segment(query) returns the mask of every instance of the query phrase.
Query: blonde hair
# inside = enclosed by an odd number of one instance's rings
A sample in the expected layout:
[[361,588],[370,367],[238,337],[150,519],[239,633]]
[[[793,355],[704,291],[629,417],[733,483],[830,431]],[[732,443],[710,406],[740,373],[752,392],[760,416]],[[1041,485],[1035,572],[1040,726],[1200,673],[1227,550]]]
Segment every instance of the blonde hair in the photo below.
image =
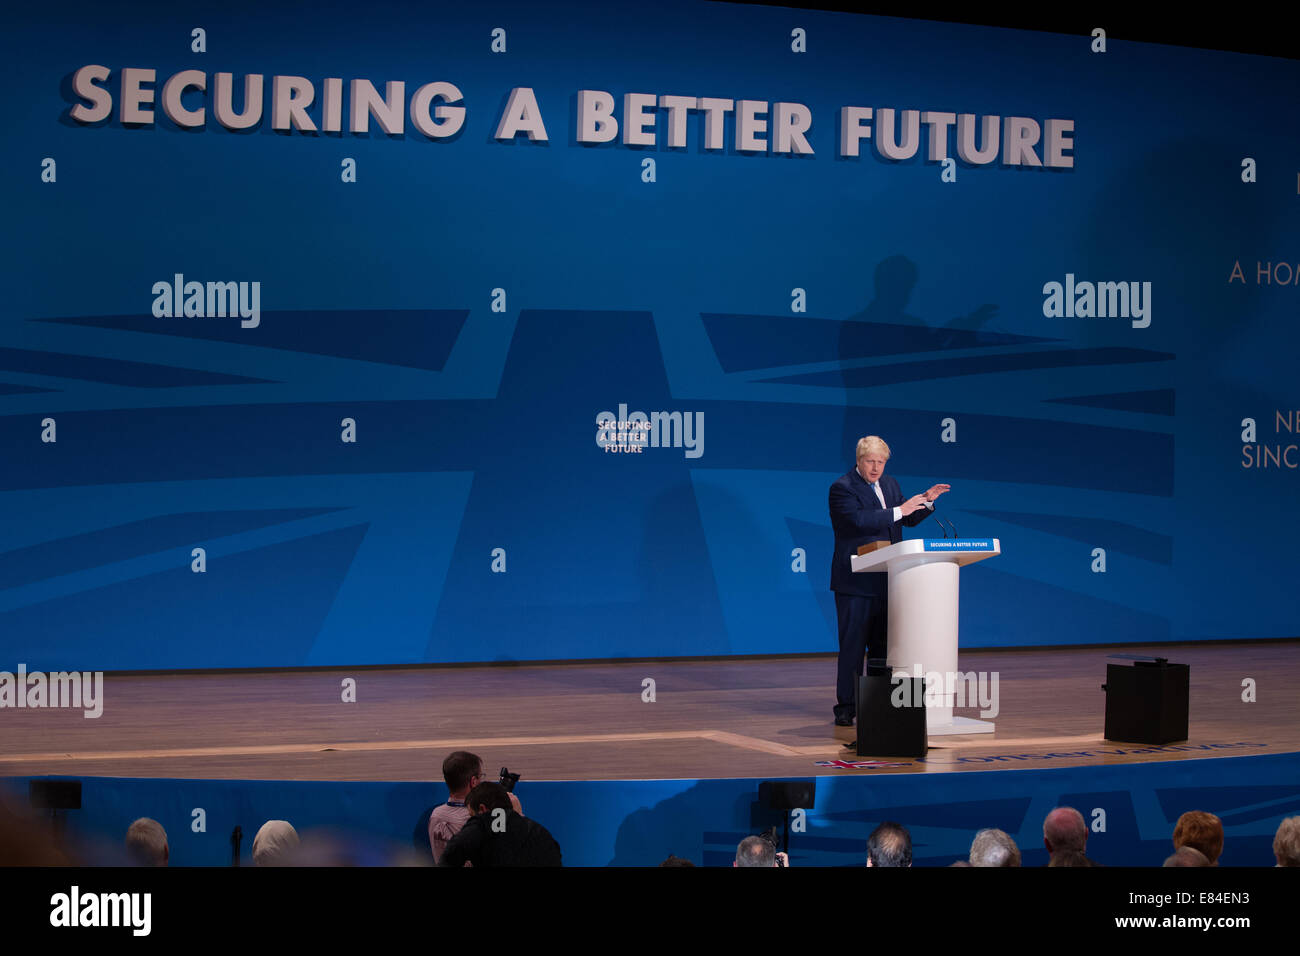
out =
[[1293,816],[1285,819],[1279,824],[1273,843],[1273,849],[1278,865],[1291,867],[1300,866],[1300,816]]
[[150,866],[164,866],[168,864],[169,850],[167,836],[163,827],[157,821],[150,818],[140,818],[133,822],[128,829],[125,841],[127,852],[136,864]]
[[890,449],[886,442],[878,436],[872,435],[861,438],[858,442],[856,448],[856,461],[860,461],[869,454],[875,452],[883,452],[885,459],[890,458]]
[[272,866],[284,861],[300,843],[299,835],[291,824],[282,820],[269,820],[262,825],[253,840],[252,857],[255,866]]

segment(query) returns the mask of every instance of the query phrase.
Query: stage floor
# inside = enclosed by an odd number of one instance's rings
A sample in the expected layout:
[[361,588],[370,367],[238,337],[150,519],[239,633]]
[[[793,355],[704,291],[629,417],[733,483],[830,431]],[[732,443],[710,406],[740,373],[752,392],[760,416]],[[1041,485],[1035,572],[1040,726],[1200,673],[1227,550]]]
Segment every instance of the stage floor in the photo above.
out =
[[[925,773],[1103,765],[1300,751],[1300,728],[1293,690],[1300,682],[1300,641],[1060,649],[965,651],[958,668],[999,674],[999,713],[994,734],[932,738],[924,761],[881,758],[890,765],[861,770],[817,765],[817,761],[861,760],[842,745],[855,737],[854,729],[832,726],[835,656],[654,662],[105,675],[103,716],[87,720],[80,710],[7,709],[1,712],[0,776],[56,775],[209,779],[357,781],[439,781],[442,757],[458,748],[478,752],[492,772],[504,764],[531,780],[681,779],[806,776],[849,773]],[[1105,741],[1102,737],[1107,654],[1156,654],[1190,665],[1190,740],[1161,749]],[[1256,702],[1242,701],[1244,678],[1257,682]],[[355,704],[343,701],[344,680],[356,680]],[[654,702],[644,701],[646,677],[654,681]],[[963,708],[957,714],[978,718],[978,708]]]

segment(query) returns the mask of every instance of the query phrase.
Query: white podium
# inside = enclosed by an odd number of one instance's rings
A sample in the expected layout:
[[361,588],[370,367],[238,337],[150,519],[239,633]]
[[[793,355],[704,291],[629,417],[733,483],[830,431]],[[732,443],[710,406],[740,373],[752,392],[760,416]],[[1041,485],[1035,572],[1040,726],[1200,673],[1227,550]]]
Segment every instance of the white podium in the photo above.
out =
[[926,708],[927,734],[931,736],[994,732],[993,722],[953,716],[956,687],[949,685],[947,675],[957,675],[958,647],[959,570],[963,566],[1001,554],[999,539],[910,539],[850,558],[853,573],[888,573],[888,662],[897,676],[913,677],[937,671],[944,683]]

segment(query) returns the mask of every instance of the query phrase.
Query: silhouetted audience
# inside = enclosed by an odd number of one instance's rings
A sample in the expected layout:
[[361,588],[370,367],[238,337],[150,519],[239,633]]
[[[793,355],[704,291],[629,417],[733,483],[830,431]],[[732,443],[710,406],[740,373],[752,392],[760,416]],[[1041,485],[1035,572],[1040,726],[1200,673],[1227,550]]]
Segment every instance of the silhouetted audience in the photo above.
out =
[[971,846],[969,860],[971,867],[1021,867],[1021,854],[1014,840],[1006,833],[999,829],[982,829],[976,835]]
[[460,867],[469,861],[474,867],[535,866],[561,866],[561,848],[546,828],[515,811],[509,792],[497,782],[480,783],[468,792],[465,803],[472,815],[446,845],[439,861],[439,866]]
[[1300,867],[1300,816],[1292,816],[1281,821],[1275,835],[1272,847],[1276,860],[1276,865],[1280,867]]
[[910,835],[902,825],[892,822],[882,822],[868,837],[866,867],[910,867],[912,863],[912,845]]
[[167,866],[169,861],[169,846],[165,830],[157,821],[147,817],[138,819],[131,824],[126,835],[125,844],[128,855],[133,863],[138,866],[160,867]]
[[49,820],[39,818],[0,788],[0,867],[41,867],[79,865],[83,863],[54,833]]
[[[521,815],[518,800],[499,783],[484,781],[482,761],[472,753],[457,750],[443,761],[443,772],[452,798],[439,816],[430,816],[429,830],[441,866],[562,866],[560,845],[544,826]],[[259,828],[251,846],[254,866],[422,865],[411,852],[376,851],[373,837],[317,831],[301,839],[293,826],[285,820],[268,820]],[[79,862],[67,850],[57,821],[38,817],[0,790],[0,866],[51,866]],[[1174,852],[1163,861],[1162,867],[1217,867],[1224,843],[1223,822],[1212,813],[1191,810],[1178,817],[1173,834]],[[1043,842],[1049,856],[1048,867],[1100,867],[1085,853],[1089,830],[1082,813],[1064,805],[1049,812],[1043,822]],[[126,859],[138,866],[169,866],[170,852],[167,833],[158,821],[144,816],[131,823],[124,842]],[[866,862],[867,867],[909,867],[913,866],[911,833],[898,822],[882,821],[867,839]],[[1023,861],[1015,840],[1001,829],[987,828],[976,832],[967,859],[954,861],[949,867],[1020,867]],[[788,867],[788,855],[777,850],[771,831],[767,835],[745,837],[737,846],[733,867]],[[1280,820],[1271,847],[1278,867],[1300,867],[1300,819],[1300,814]],[[670,854],[659,867],[696,867],[692,860]],[[108,848],[106,861],[118,866],[123,851]]]
[[1224,836],[1221,820],[1213,814],[1201,811],[1190,811],[1181,815],[1176,824],[1173,835],[1173,845],[1176,850],[1184,846],[1191,846],[1204,854],[1211,866],[1216,866],[1223,848]]
[[299,835],[291,824],[282,820],[269,820],[262,825],[253,840],[252,853],[254,866],[284,866],[300,843]]

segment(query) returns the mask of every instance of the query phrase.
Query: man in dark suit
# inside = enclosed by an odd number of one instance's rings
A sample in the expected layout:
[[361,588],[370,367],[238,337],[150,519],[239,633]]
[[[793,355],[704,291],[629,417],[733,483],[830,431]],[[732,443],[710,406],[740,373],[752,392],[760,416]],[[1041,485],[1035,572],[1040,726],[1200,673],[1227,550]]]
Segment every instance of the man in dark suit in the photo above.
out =
[[[904,500],[898,481],[883,474],[890,452],[886,443],[877,436],[867,436],[857,442],[856,468],[835,481],[829,491],[829,512],[835,539],[830,588],[835,594],[839,635],[839,650],[835,723],[841,726],[851,726],[856,715],[856,694],[858,678],[862,675],[864,655],[871,660],[884,659],[887,654],[887,573],[852,573],[851,560],[860,546],[876,540],[900,542],[902,526],[915,526],[931,514],[934,500],[951,488],[946,484],[936,484],[923,493]],[[881,664],[869,673],[888,673]]]

